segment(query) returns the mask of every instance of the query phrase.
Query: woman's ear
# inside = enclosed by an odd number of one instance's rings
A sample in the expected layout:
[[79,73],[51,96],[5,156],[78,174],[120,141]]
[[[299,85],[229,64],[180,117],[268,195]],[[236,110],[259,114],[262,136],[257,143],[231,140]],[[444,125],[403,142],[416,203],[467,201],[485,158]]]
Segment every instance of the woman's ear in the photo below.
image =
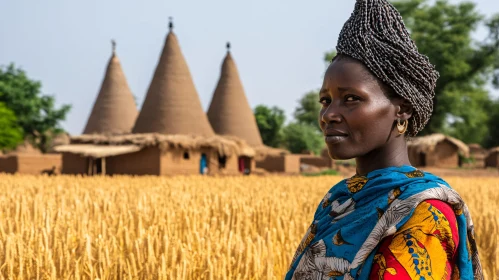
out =
[[413,107],[411,103],[406,99],[404,99],[400,98],[397,102],[398,103],[397,105],[398,111],[395,118],[403,120],[407,120],[412,116],[413,112]]

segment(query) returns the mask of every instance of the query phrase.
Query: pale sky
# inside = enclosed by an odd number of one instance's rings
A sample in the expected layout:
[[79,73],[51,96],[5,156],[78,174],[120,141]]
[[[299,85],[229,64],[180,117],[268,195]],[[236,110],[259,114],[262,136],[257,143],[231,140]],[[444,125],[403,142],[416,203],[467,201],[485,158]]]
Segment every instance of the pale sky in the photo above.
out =
[[[55,96],[58,104],[73,104],[72,109],[62,127],[72,134],[81,134],[100,87],[107,62],[111,54],[111,39],[117,40],[117,51],[130,87],[141,105],[144,99],[168,31],[168,16],[174,17],[175,30],[204,108],[207,109],[220,74],[220,66],[226,51],[225,46],[226,40],[231,42],[233,56],[237,64],[248,99],[252,108],[259,104],[275,105],[284,109],[290,119],[299,98],[306,92],[320,87],[325,66],[323,59],[324,52],[334,48],[341,27],[352,11],[354,0],[315,0],[309,1],[287,0],[263,0],[241,1],[217,0],[204,1],[184,0],[150,0],[146,1],[126,0],[91,0],[79,1],[57,0],[34,1],[24,0],[0,0],[0,66],[13,62],[24,69],[30,77],[43,82],[43,93]],[[499,0],[476,0],[479,10],[487,15],[499,12]],[[483,31],[475,36],[483,38]]]

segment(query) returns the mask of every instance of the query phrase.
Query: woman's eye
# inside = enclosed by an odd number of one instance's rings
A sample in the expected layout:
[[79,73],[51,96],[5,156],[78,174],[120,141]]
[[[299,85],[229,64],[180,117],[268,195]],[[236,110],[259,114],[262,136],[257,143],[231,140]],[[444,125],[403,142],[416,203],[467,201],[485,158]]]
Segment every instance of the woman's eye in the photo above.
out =
[[345,101],[349,102],[356,101],[360,100],[358,97],[350,95],[350,96],[345,97]]
[[321,103],[323,105],[327,105],[331,102],[329,98],[320,98],[319,103]]

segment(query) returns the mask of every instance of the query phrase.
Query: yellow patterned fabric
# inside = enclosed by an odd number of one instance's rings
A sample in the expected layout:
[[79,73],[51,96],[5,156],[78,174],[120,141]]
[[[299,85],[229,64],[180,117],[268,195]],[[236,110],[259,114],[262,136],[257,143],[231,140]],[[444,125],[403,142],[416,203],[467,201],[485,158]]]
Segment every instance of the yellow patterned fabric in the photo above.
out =
[[[403,268],[409,277],[398,276],[398,279],[449,279],[451,275],[459,272],[453,273],[451,267],[448,263],[452,259],[456,249],[456,245],[453,236],[453,232],[451,228],[455,227],[454,234],[457,234],[456,221],[449,222],[448,218],[436,207],[431,203],[424,201],[417,206],[412,216],[396,233],[388,246],[389,253],[388,257],[394,258],[398,264]],[[378,266],[376,275],[378,279],[388,279],[395,275],[396,269],[389,266],[386,260],[387,256],[381,252],[374,259]],[[450,206],[448,211],[452,214]]]

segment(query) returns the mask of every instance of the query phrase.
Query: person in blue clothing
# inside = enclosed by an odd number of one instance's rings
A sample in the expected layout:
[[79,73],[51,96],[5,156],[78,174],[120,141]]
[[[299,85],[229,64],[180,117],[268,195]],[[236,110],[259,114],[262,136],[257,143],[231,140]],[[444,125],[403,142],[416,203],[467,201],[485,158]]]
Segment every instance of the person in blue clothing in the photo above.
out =
[[469,211],[461,197],[442,179],[412,167],[408,157],[406,140],[421,131],[430,119],[433,108],[434,91],[439,75],[426,56],[421,54],[412,40],[398,11],[386,0],[357,0],[354,11],[343,27],[338,40],[337,54],[327,69],[318,99],[322,106],[319,116],[319,121],[330,156],[334,159],[356,159],[356,175],[336,184],[319,203],[309,228],[297,248],[285,279],[483,279],[475,238],[473,224]]

